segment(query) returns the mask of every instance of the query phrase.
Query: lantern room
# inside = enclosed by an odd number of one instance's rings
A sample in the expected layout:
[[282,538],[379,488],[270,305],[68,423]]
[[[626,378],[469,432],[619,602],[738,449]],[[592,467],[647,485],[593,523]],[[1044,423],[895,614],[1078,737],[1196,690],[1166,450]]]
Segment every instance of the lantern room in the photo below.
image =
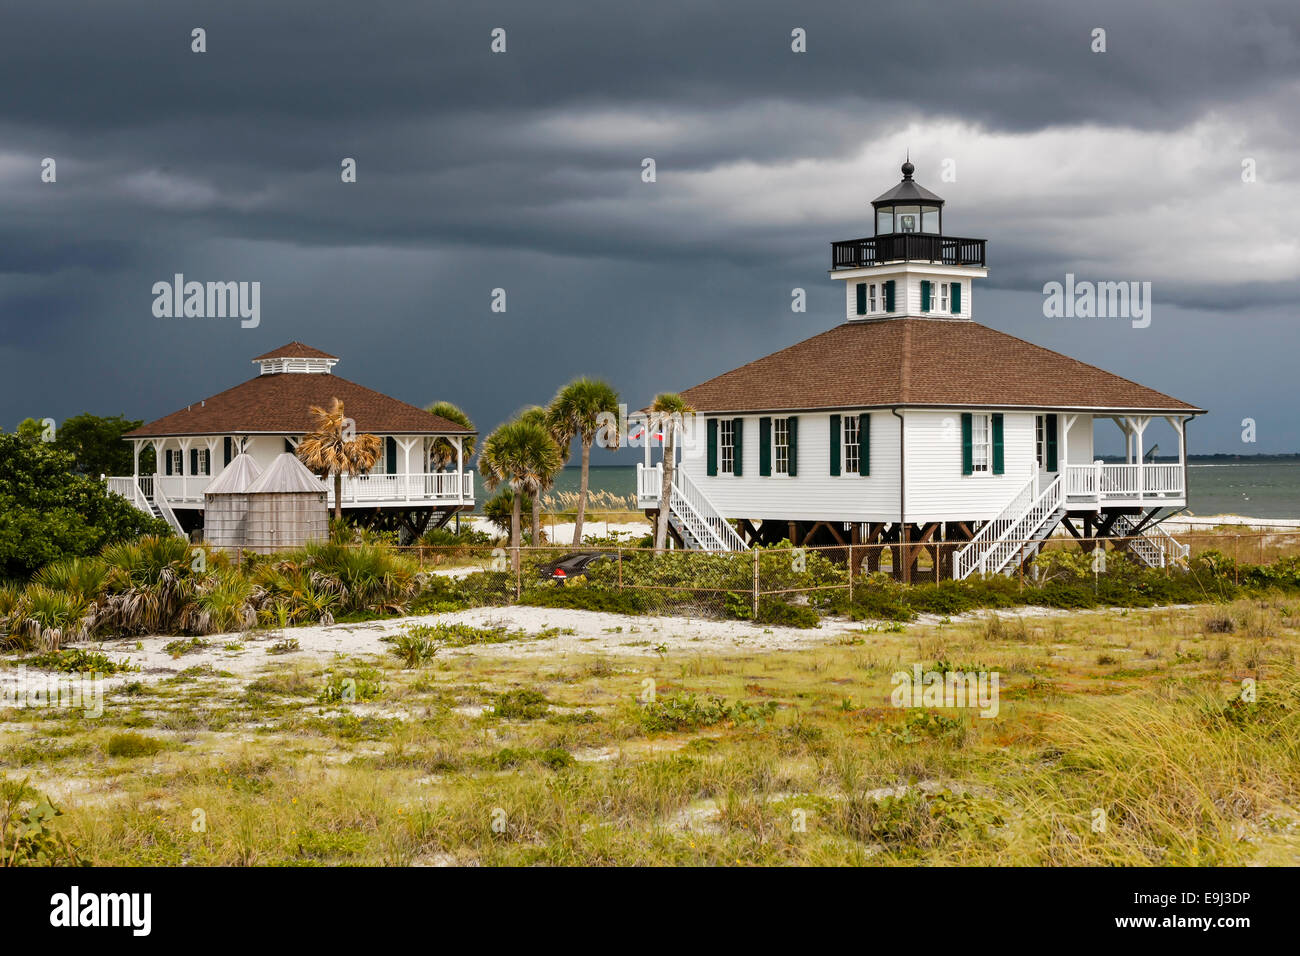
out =
[[945,201],[913,180],[914,165],[907,160],[901,167],[903,178],[897,185],[871,202],[875,210],[875,236],[918,233],[936,235],[942,234],[942,208]]

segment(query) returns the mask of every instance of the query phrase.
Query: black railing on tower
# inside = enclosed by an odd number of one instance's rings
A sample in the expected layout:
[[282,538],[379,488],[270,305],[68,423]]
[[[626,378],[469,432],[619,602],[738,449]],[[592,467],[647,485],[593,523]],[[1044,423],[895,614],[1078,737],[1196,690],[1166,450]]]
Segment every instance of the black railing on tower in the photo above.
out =
[[897,261],[923,261],[954,265],[985,265],[985,252],[986,240],[913,233],[894,233],[859,239],[832,243],[832,269],[856,268]]

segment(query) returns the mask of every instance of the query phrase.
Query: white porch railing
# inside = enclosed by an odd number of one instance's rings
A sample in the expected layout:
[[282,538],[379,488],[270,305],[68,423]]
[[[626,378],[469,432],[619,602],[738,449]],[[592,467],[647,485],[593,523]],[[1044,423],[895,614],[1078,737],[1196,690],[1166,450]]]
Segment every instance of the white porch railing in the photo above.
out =
[[[462,473],[452,472],[425,473],[406,475],[368,475],[353,477],[344,476],[342,502],[344,506],[352,505],[405,502],[426,503],[474,504],[474,475],[471,470]],[[141,492],[147,500],[157,501],[159,493],[171,504],[202,505],[205,491],[213,478],[207,475],[140,476]],[[128,476],[107,478],[108,488],[134,500],[134,479]],[[325,481],[329,502],[333,506],[333,479]]]
[[[404,475],[382,475],[344,476],[342,483],[342,504],[368,502],[401,501],[421,502],[432,501],[459,503],[473,503],[473,472],[447,472]],[[333,496],[333,480],[328,483],[331,505]]]
[[637,464],[637,492],[638,504],[642,507],[657,507],[661,496],[662,488],[662,465],[649,466]]
[[1109,464],[1098,461],[1088,465],[1066,465],[1064,471],[1066,497],[1070,499],[1087,499],[1103,504],[1114,501],[1132,502],[1150,499],[1181,497],[1185,495],[1182,466],[1177,463]]

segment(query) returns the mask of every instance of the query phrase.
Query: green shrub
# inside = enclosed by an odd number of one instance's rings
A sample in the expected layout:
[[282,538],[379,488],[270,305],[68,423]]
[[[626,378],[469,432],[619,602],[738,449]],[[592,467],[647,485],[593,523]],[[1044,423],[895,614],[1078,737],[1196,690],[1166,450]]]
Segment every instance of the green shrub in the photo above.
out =
[[152,756],[160,752],[163,748],[163,743],[155,738],[132,732],[113,734],[106,743],[105,751],[109,757],[134,758]]
[[691,694],[673,694],[647,703],[640,712],[641,726],[648,732],[674,732],[711,726],[726,721],[737,723],[756,722],[761,724],[775,714],[778,704],[774,700],[755,705],[739,701],[730,705],[718,696],[698,697]]
[[529,762],[538,763],[552,770],[558,771],[574,765],[576,761],[569,752],[559,747],[552,747],[541,750],[522,748],[503,748],[492,755],[488,760],[489,765],[496,769],[510,769]]
[[437,650],[437,644],[429,637],[407,632],[396,636],[393,640],[394,646],[390,652],[396,656],[409,668],[414,668],[433,658]]
[[378,681],[376,671],[364,670],[352,675],[331,675],[317,697],[321,703],[332,704],[343,703],[347,704],[372,700],[384,695],[384,687]]
[[29,666],[66,673],[96,673],[105,675],[138,670],[139,668],[131,665],[129,660],[118,662],[99,652],[89,652],[77,647],[44,653],[26,658],[22,661]]
[[527,689],[517,689],[497,695],[494,714],[502,719],[534,720],[546,715],[549,705],[548,699],[538,691]]
[[45,797],[40,796],[29,786],[27,779],[16,783],[0,776],[0,866],[87,866],[73,841],[55,831],[52,824],[62,813]]

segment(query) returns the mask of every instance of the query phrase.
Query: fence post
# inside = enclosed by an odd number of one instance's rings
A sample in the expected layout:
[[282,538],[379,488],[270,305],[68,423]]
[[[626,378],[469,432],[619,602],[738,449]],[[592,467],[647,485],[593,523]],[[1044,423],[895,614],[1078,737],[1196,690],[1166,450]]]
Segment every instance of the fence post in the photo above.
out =
[[520,600],[522,593],[522,565],[521,548],[514,548],[514,561],[516,577],[516,601]]
[[759,586],[760,582],[759,569],[759,562],[760,550],[756,547],[754,551],[753,574],[753,585],[752,606],[754,619],[757,620],[759,612]]
[[850,544],[848,558],[848,599],[850,605],[853,601],[854,558],[854,545]]
[[623,591],[623,559],[622,550],[620,547],[617,551],[617,562],[618,584],[619,590]]

